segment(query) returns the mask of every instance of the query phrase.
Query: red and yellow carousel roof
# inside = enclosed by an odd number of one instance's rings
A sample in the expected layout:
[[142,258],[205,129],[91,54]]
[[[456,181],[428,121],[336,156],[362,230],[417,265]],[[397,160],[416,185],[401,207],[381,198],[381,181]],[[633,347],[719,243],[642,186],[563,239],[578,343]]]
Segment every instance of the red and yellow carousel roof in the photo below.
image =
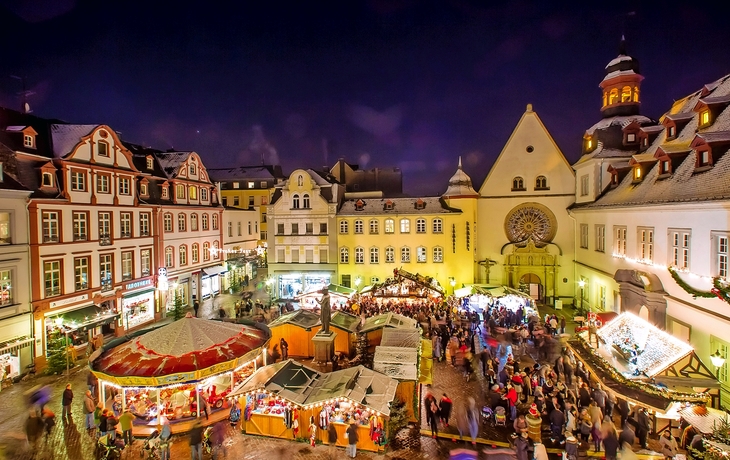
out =
[[136,338],[104,352],[91,363],[92,371],[100,378],[123,385],[155,386],[195,380],[232,370],[254,358],[270,336],[269,332],[252,326],[195,318],[188,314],[186,317]]

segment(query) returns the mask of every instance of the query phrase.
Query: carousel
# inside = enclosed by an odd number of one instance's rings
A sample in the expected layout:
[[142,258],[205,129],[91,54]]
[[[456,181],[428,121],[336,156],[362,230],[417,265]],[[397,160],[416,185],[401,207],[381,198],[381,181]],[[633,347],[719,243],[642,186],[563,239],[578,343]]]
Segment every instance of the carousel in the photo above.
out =
[[90,357],[90,370],[99,380],[99,400],[117,415],[128,409],[136,416],[133,429],[135,435],[146,435],[166,419],[170,421],[173,432],[186,432],[204,411],[212,423],[226,417],[227,396],[235,385],[247,379],[260,367],[266,364],[265,350],[271,335],[266,326],[252,323],[240,324],[195,318],[188,314],[185,318],[141,335],[136,336],[117,346],[112,344],[97,351]]

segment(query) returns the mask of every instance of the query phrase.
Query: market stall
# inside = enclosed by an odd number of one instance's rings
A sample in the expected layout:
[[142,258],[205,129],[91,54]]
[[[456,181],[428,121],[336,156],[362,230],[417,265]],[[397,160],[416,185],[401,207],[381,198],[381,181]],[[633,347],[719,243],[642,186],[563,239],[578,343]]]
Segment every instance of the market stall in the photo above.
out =
[[271,331],[271,339],[272,347],[280,343],[280,339],[284,338],[289,345],[288,354],[295,357],[305,357],[309,358],[314,356],[314,347],[312,339],[316,333],[320,330],[321,326],[320,316],[310,311],[304,310],[297,310],[282,315],[267,325]]
[[240,385],[231,393],[230,397],[240,397],[243,410],[243,429],[249,434],[291,439],[308,437],[307,430],[311,416],[319,428],[318,439],[326,442],[327,436],[325,429],[330,421],[334,423],[339,435],[338,445],[348,444],[343,434],[351,421],[357,422],[359,434],[358,449],[375,451],[382,450],[391,403],[395,396],[397,383],[394,379],[360,366],[325,374],[319,372],[293,360],[288,360],[261,368],[247,381]]
[[444,291],[437,280],[431,277],[418,274],[414,274],[402,269],[394,269],[394,277],[386,279],[384,282],[374,284],[366,287],[361,290],[360,295],[374,299],[378,301],[386,301],[390,299],[397,298],[406,301],[411,300],[416,301],[420,301],[424,299],[438,299],[444,297]]
[[[373,369],[397,380],[398,386],[396,393],[397,397],[405,402],[406,413],[410,421],[417,421],[418,408],[417,403],[420,394],[420,384],[432,382],[432,376],[427,373],[432,370],[431,362],[424,368],[422,363],[423,353],[423,346],[427,343],[430,352],[430,341],[421,339],[419,329],[388,329],[383,330],[381,345],[376,347],[373,362]],[[421,374],[425,370],[427,374]]]
[[603,383],[605,389],[630,402],[646,408],[654,415],[654,431],[658,432],[673,427],[672,417],[668,415],[675,403],[687,404],[714,405],[719,403],[719,383],[712,372],[703,364],[691,346],[633,314],[625,312],[602,326],[596,333],[601,346],[596,346],[596,338],[590,336],[588,331],[581,332],[566,344],[574,351],[576,358],[583,362],[595,379]]
[[382,338],[383,330],[386,328],[409,329],[418,330],[418,324],[416,320],[396,313],[389,312],[378,315],[372,316],[366,319],[360,329],[360,333],[367,334],[369,345],[374,346],[380,345]]
[[[330,297],[330,304],[333,310],[343,308],[352,295],[356,293],[355,289],[350,288],[343,286],[334,284],[330,284],[327,286]],[[313,289],[295,297],[301,308],[310,309],[319,309],[320,305],[318,302],[322,296],[322,288],[317,289]]]
[[135,434],[142,435],[159,424],[163,417],[171,421],[175,432],[186,431],[207,405],[210,409],[209,419],[213,422],[226,417],[227,395],[240,379],[249,377],[256,366],[265,364],[262,354],[271,336],[266,326],[255,324],[240,324],[195,318],[189,314],[184,318],[146,333],[135,336],[120,345],[105,347],[93,354],[90,360],[91,371],[99,380],[99,400],[117,413],[128,408],[137,416],[135,423]]
[[525,317],[537,311],[534,300],[527,294],[507,286],[495,285],[474,285],[455,290],[455,296],[461,299],[461,308],[468,309],[480,312],[490,308],[505,308],[514,312],[521,308],[525,313]]
[[335,340],[335,352],[344,354],[348,358],[355,354],[355,345],[357,338],[357,333],[361,322],[361,318],[357,316],[341,311],[335,311],[331,318],[330,326],[337,334]]

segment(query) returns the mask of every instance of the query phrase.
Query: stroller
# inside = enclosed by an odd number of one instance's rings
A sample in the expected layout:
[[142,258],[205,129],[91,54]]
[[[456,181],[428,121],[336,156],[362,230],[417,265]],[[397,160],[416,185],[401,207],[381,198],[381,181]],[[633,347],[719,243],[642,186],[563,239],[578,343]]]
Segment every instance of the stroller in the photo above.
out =
[[144,456],[146,452],[146,457],[148,460],[159,459],[161,455],[160,452],[160,441],[161,443],[160,433],[155,429],[144,441],[143,447],[141,453],[140,451],[140,456]]
[[506,426],[506,417],[507,419],[505,407],[499,406],[495,409],[494,419],[495,417],[495,426]]
[[484,425],[493,425],[494,421],[494,413],[492,409],[488,406],[484,406],[482,409],[482,420]]
[[98,457],[99,459],[108,460],[119,460],[121,457],[121,446],[118,445],[115,439],[111,439],[109,435],[104,435],[99,438],[97,443]]
[[204,431],[203,433],[203,437],[202,448],[204,453],[211,453],[212,449],[211,435],[213,430],[212,426],[208,426]]

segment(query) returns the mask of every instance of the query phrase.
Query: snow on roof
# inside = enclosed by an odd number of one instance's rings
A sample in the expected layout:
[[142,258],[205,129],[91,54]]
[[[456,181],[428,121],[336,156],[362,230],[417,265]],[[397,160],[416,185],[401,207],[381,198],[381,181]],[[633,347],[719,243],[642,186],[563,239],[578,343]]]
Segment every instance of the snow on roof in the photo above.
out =
[[413,348],[394,347],[386,346],[376,346],[373,361],[373,370],[399,380],[418,380],[417,366],[418,358],[418,350]]
[[74,147],[80,143],[82,138],[91,132],[100,125],[54,124],[50,126],[53,143],[53,153],[55,158],[61,158],[71,153]]
[[601,327],[598,331],[598,335],[607,345],[609,349],[615,345],[620,348],[626,343],[638,346],[635,367],[650,377],[654,376],[687,355],[693,352],[692,346],[671,335],[633,314],[625,312]]
[[602,81],[604,81],[615,78],[619,76],[633,75],[637,75],[637,73],[633,70],[618,70],[616,71],[610,72],[606,75]]
[[619,125],[623,128],[629,124],[635,121],[640,124],[652,123],[651,119],[642,115],[631,115],[627,116],[616,116],[602,119],[595,124],[586,131],[586,135],[592,135],[597,130],[602,130],[614,125]]
[[645,126],[640,128],[643,132],[650,133],[658,132],[663,130],[665,126],[661,125],[652,125],[650,126]]
[[171,179],[177,176],[180,166],[185,162],[192,152],[166,152],[154,154],[167,178]]
[[[425,214],[446,213],[461,212],[461,211],[449,208],[442,202],[440,197],[424,197],[422,198],[392,198],[360,199],[351,199],[344,201],[338,215],[348,215],[353,216],[357,215],[410,214]],[[423,201],[423,209],[416,209],[416,204],[419,199]],[[362,210],[358,210],[356,205],[361,200],[363,204]],[[392,208],[386,209],[386,203],[392,203]]]
[[633,61],[633,59],[631,56],[623,55],[623,54],[618,56],[612,60],[607,64],[605,68],[607,69],[612,66],[621,62],[629,61]]
[[4,129],[7,131],[12,132],[19,132],[24,130],[27,126],[28,125],[21,125],[19,126],[8,126]]
[[683,112],[679,113],[667,114],[666,117],[667,118],[674,121],[682,121],[689,120],[693,118],[695,114],[694,112]]

